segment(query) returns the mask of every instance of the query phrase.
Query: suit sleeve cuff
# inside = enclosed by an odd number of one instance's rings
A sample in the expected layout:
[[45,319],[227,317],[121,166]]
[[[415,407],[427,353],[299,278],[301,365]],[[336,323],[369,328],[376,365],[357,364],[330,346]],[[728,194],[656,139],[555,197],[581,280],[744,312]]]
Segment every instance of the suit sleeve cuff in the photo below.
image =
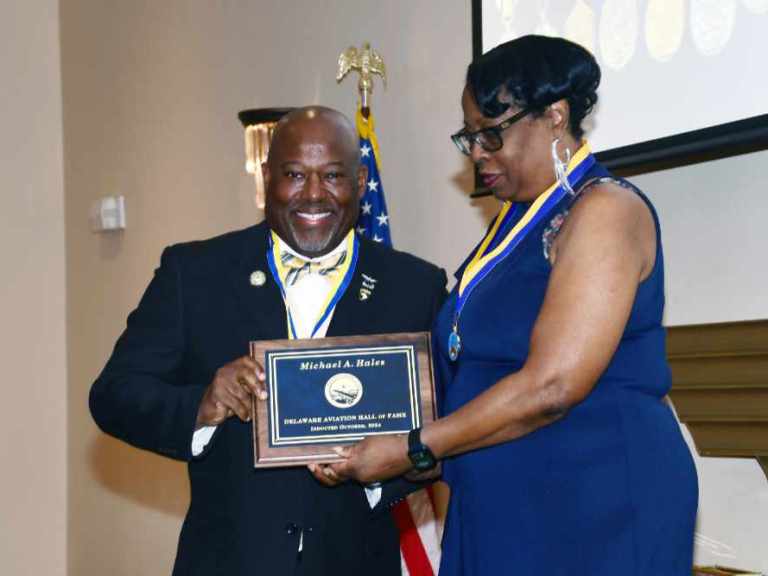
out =
[[382,488],[381,484],[364,487],[365,495],[369,504],[369,505],[372,510],[378,505],[381,500],[382,494]]
[[191,448],[192,456],[196,457],[201,455],[213,436],[218,426],[204,426],[194,432],[193,435]]

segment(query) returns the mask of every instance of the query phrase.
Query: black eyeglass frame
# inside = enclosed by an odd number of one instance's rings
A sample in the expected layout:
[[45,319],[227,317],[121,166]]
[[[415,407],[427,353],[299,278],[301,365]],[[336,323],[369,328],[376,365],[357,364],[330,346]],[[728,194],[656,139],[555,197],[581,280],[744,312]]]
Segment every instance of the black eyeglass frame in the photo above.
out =
[[[499,150],[503,147],[503,139],[502,132],[534,111],[530,109],[524,109],[498,124],[491,126],[472,132],[470,132],[465,128],[451,135],[451,139],[460,152],[468,156],[471,155],[472,144],[475,143],[487,152],[495,152]],[[481,142],[482,135],[493,134],[494,141],[498,142],[498,146],[489,146],[487,141],[485,145]],[[467,139],[468,145],[464,146],[463,138]]]

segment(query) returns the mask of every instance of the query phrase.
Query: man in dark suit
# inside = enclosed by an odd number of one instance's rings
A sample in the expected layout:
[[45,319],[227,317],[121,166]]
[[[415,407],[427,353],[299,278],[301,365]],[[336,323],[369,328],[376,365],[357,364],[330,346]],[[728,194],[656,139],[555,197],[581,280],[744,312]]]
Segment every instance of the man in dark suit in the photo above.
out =
[[[177,245],[164,250],[161,262],[137,309],[133,311],[108,363],[90,391],[90,409],[100,429],[138,447],[188,462],[192,498],[179,541],[173,575],[283,575],[360,574],[389,576],[400,573],[398,536],[388,508],[404,495],[403,480],[384,484],[381,490],[367,490],[352,482],[328,489],[315,479],[306,468],[254,469],[250,417],[250,395],[263,396],[260,367],[247,357],[248,341],[291,337],[317,337],[428,330],[445,295],[445,273],[424,261],[355,236],[353,229],[367,173],[360,165],[355,129],[344,115],[326,108],[312,107],[293,111],[279,123],[264,172],[266,188],[266,223],[204,241]],[[334,293],[341,297],[333,307],[325,306]]]

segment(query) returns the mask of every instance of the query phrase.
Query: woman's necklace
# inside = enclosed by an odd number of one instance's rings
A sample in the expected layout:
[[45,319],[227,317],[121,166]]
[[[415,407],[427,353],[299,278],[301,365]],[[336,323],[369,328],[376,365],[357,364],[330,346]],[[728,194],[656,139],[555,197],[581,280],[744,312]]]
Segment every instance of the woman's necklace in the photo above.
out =
[[[511,209],[516,205],[510,202],[505,202],[493,225],[483,240],[462,274],[457,293],[451,331],[448,337],[448,356],[453,363],[458,359],[463,347],[462,340],[459,331],[459,322],[462,311],[471,293],[499,263],[510,255],[520,244],[530,231],[536,227],[568,193],[565,187],[556,181],[533,202],[519,221],[507,232],[505,237],[490,251],[489,248],[516,211]],[[575,188],[576,184],[596,162],[586,141],[570,161],[566,174],[570,187]]]

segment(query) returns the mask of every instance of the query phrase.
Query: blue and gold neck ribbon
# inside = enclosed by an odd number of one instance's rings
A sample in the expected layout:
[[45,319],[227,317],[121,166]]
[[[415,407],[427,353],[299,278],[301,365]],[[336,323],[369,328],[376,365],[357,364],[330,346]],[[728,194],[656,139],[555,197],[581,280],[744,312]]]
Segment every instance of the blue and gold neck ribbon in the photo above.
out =
[[[351,229],[344,241],[346,245],[346,253],[352,257],[345,258],[345,262],[340,265],[339,274],[333,275],[331,287],[309,337],[314,338],[320,328],[330,315],[350,284],[357,264],[359,248],[359,241]],[[279,288],[285,303],[288,326],[288,335],[290,339],[297,339],[297,333],[291,312],[288,303],[284,281],[289,271],[280,258],[278,237],[273,231],[270,236],[267,254],[268,265],[273,277]]]
[[[461,349],[461,342],[458,332],[458,324],[461,313],[471,293],[498,264],[512,253],[532,229],[536,227],[569,192],[557,181],[533,201],[522,217],[498,244],[492,250],[488,251],[499,233],[506,228],[509,221],[515,213],[513,202],[505,202],[492,227],[486,235],[462,274],[458,289],[453,321],[452,332],[449,337],[449,357],[455,361]],[[581,180],[596,161],[585,141],[570,161],[566,173],[567,179],[572,188]]]

